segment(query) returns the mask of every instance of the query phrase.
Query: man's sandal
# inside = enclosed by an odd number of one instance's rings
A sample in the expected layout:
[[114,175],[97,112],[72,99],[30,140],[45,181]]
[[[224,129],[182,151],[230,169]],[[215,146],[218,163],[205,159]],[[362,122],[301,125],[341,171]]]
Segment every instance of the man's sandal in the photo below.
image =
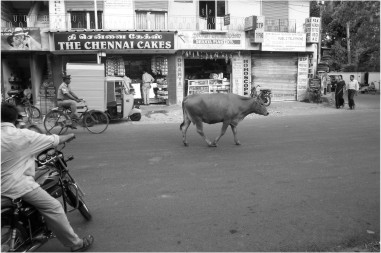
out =
[[83,238],[83,246],[79,248],[74,250],[73,249],[70,251],[75,252],[83,252],[90,248],[90,247],[93,243],[94,241],[94,237],[91,235],[89,235]]

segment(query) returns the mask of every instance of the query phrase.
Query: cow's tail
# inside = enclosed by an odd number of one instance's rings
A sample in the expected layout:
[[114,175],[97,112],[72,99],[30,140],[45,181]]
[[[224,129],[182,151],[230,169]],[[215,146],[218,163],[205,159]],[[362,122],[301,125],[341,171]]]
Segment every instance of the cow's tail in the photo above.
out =
[[186,112],[185,111],[184,102],[185,98],[182,102],[183,117],[183,121],[180,125],[180,131],[182,131],[182,127],[184,126],[185,122]]

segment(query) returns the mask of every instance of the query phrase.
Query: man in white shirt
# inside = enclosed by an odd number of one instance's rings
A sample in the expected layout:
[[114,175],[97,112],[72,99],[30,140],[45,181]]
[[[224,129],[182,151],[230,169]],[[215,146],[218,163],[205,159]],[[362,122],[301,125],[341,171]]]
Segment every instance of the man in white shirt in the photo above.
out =
[[68,141],[74,137],[74,134],[70,134],[61,136],[40,134],[27,129],[19,129],[14,126],[18,116],[18,109],[13,105],[5,103],[1,105],[1,196],[13,199],[22,198],[22,200],[32,205],[43,215],[50,230],[56,235],[58,240],[66,247],[70,247],[72,251],[83,251],[88,249],[95,239],[90,235],[80,239],[71,226],[60,202],[45,191],[40,186],[34,179],[35,173],[35,155],[46,149]]
[[353,109],[354,110],[355,108],[354,95],[357,95],[359,90],[359,85],[358,81],[354,79],[354,75],[350,75],[350,80],[347,84],[346,87],[348,91],[348,103],[351,110]]
[[151,87],[151,83],[155,81],[155,79],[148,73],[144,69],[142,77],[142,85],[143,101],[145,105],[149,105],[149,96]]

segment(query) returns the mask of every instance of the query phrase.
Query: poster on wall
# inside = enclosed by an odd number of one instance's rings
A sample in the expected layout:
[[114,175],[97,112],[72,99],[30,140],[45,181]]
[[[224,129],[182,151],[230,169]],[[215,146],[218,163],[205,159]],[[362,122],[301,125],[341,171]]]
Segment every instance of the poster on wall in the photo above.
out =
[[10,50],[29,51],[33,50],[36,51],[41,51],[41,39],[40,28],[30,27],[25,28],[18,27],[14,28],[2,28],[1,33],[1,50],[4,51]]
[[53,0],[55,1],[50,0],[49,3],[49,24],[50,30],[65,30],[66,28],[66,23],[65,5],[64,0]]

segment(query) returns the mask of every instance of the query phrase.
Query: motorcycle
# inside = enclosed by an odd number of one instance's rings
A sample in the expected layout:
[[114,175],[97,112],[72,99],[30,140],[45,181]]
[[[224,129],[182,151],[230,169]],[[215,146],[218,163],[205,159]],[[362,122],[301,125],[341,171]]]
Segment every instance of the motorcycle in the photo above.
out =
[[[20,198],[16,199],[12,199],[2,196],[1,199],[1,252],[23,251],[27,252],[36,250],[50,239],[55,237],[47,227],[43,217],[33,206],[25,202]],[[42,188],[55,198],[62,198],[63,206],[65,213],[78,210],[86,220],[91,220],[92,217],[88,208],[83,199],[84,193],[69,172],[67,162],[73,160],[73,155],[66,159],[62,151],[66,144],[61,144],[63,148],[50,148],[42,152],[37,156],[36,163],[38,166],[35,177],[36,182],[40,184]]]
[[309,89],[309,98],[310,102],[319,103],[323,102],[322,101],[321,96],[321,88],[318,86],[310,86]]
[[258,86],[252,88],[250,96],[252,97],[256,97],[260,98],[263,102],[265,106],[269,106],[271,103],[271,98],[272,90],[270,89],[260,89],[259,93],[259,95],[257,90],[260,88],[260,85],[256,85]]

